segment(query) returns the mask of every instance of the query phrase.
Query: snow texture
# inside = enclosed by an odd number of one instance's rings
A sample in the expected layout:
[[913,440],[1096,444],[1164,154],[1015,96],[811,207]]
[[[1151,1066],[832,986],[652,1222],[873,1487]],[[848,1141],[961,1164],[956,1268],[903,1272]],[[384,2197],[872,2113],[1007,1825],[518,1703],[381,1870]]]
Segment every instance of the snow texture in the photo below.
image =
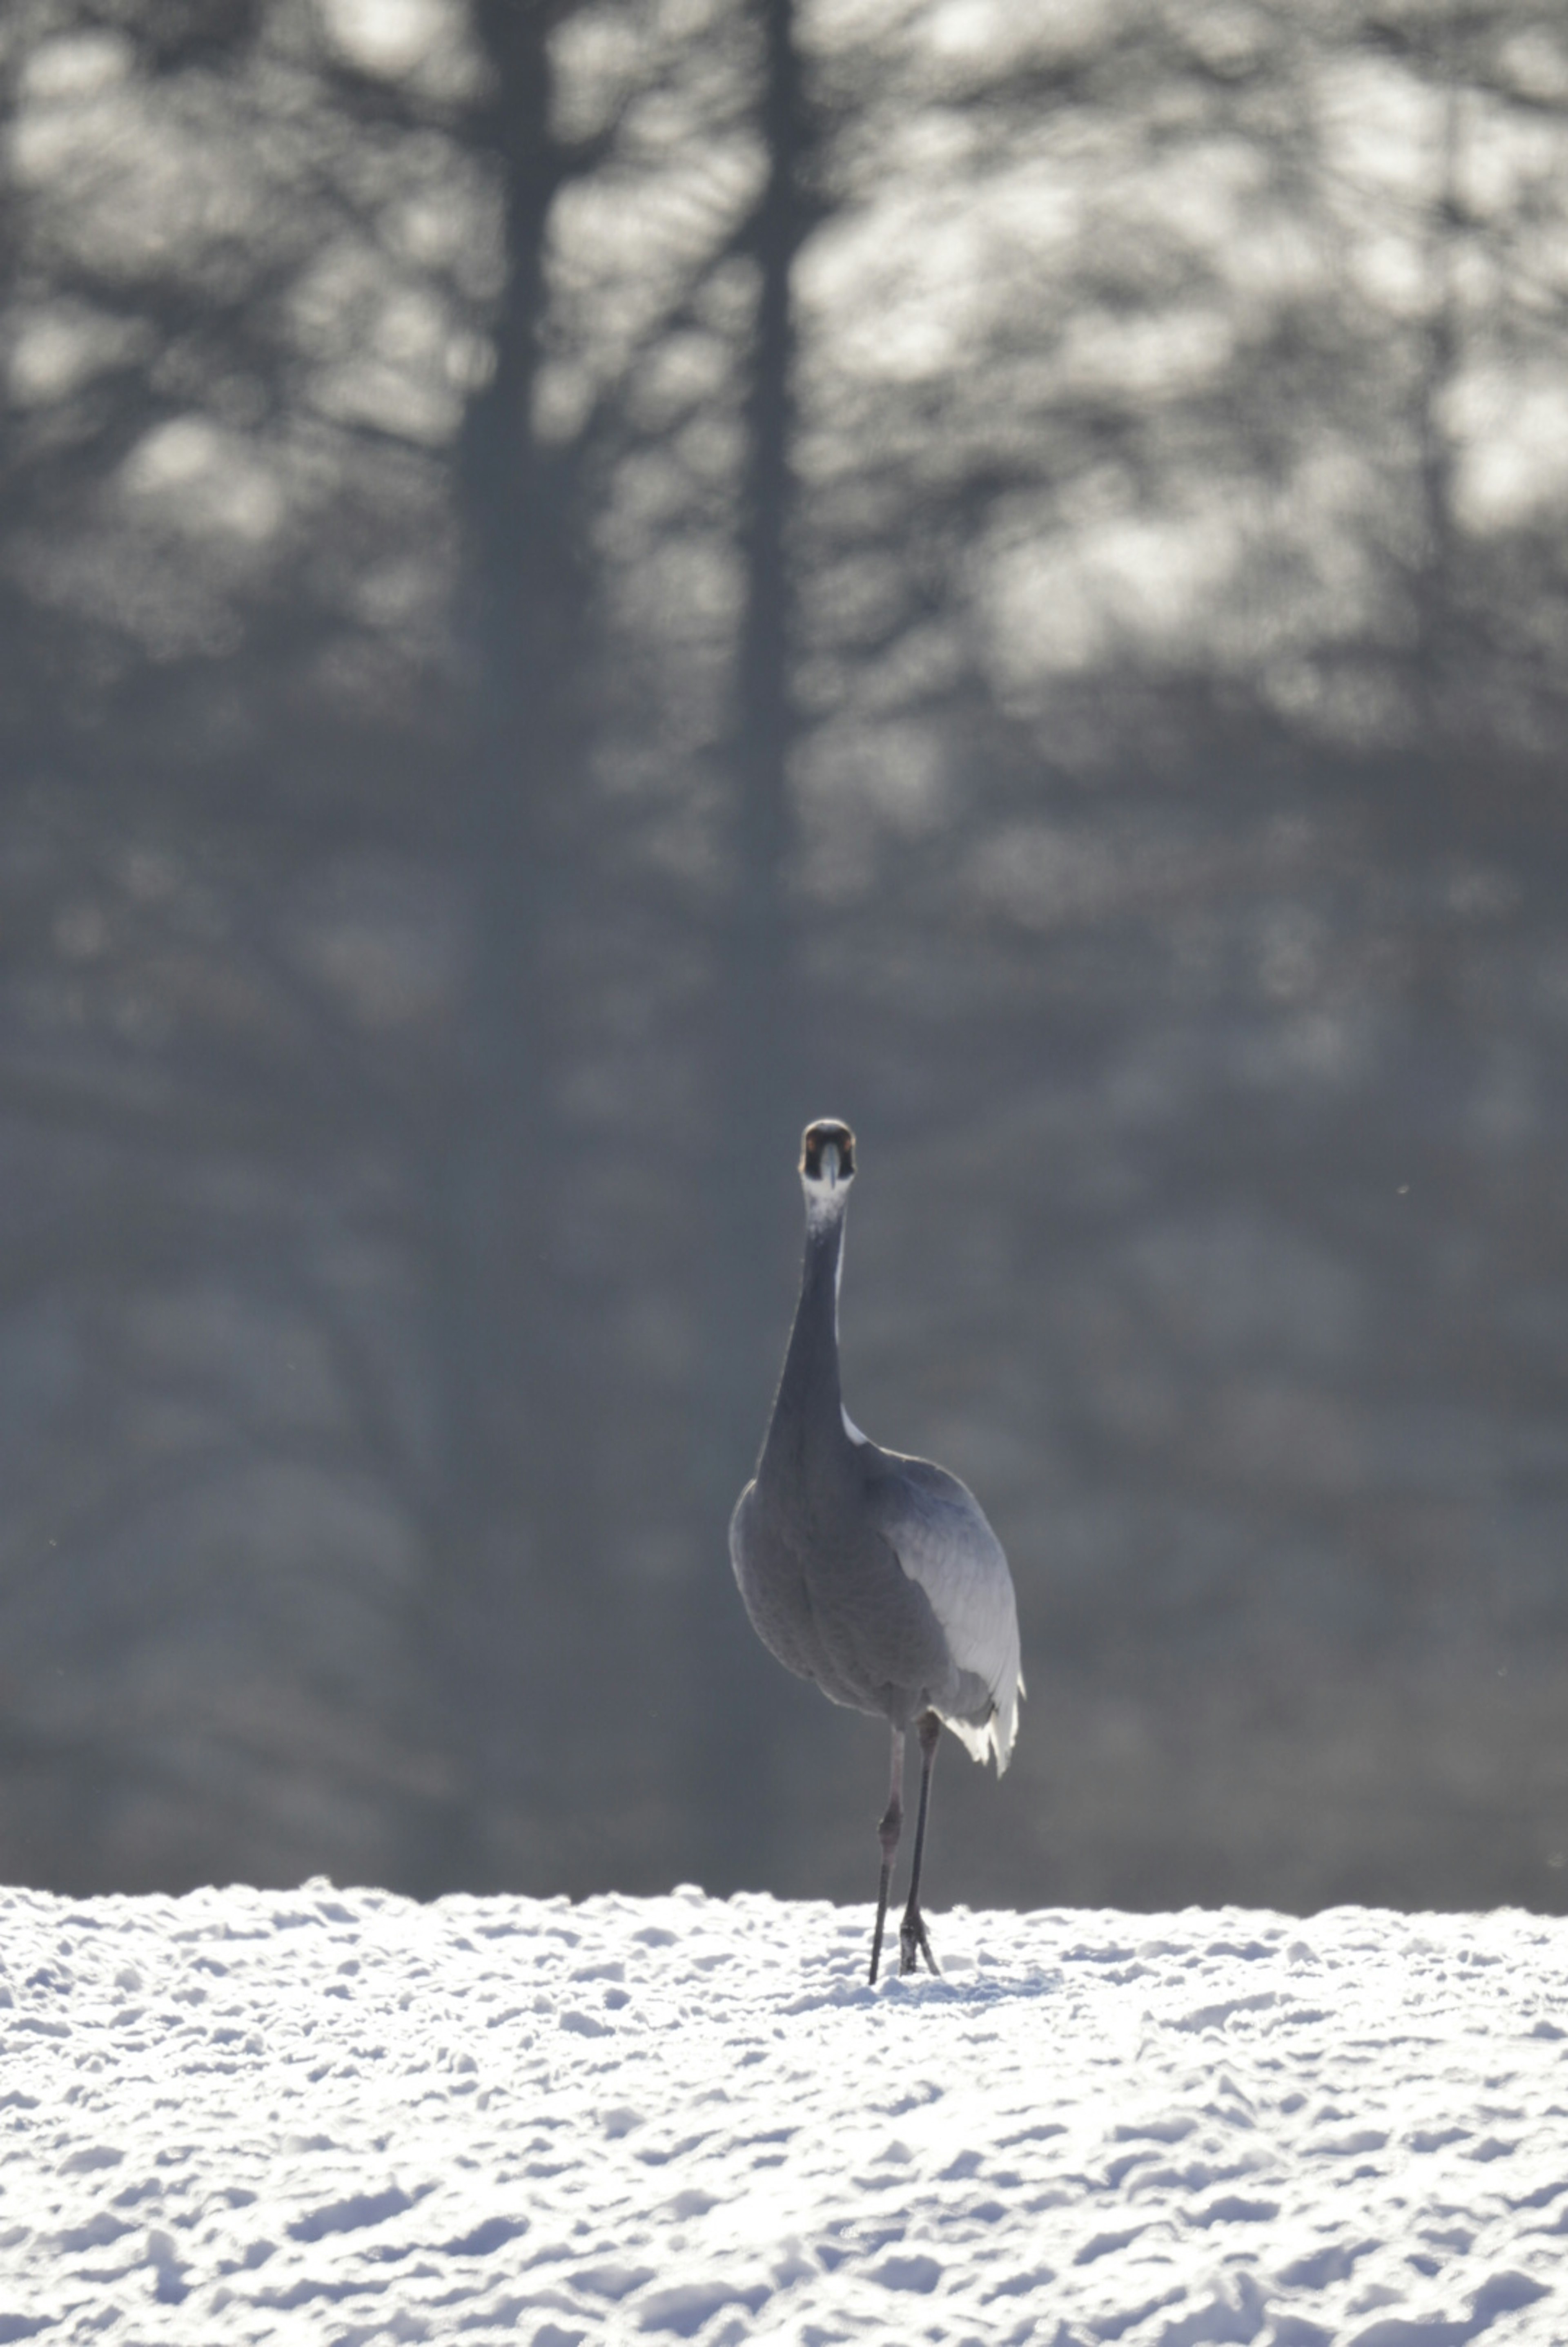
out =
[[1304,1922],[1260,1912],[953,1914],[931,1919],[945,1977],[864,1987],[870,1912],[699,1894],[567,1902],[453,1897],[431,1906],[316,1881],[293,1893],[209,1890],[180,1900],[0,1895],[0,2342],[919,2342],[1169,2347],[1257,2341],[1264,2347],[1561,2347],[1568,2325],[1568,1923],[1515,1913],[1410,1917],[1345,1908]]

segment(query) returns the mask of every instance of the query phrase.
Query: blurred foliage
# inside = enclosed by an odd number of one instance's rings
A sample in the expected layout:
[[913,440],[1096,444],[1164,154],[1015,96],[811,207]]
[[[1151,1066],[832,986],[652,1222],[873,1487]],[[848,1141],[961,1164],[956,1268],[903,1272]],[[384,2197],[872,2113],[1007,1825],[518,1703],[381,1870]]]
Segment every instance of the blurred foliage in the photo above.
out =
[[5,15],[0,511],[0,1868],[74,1890],[330,1872],[415,1889],[732,1883],[864,1896],[883,1757],[874,1733],[778,1673],[741,1619],[723,1543],[788,1326],[799,1127],[843,1112],[863,1141],[843,1317],[851,1407],[876,1438],[937,1455],[977,1485],[1015,1562],[1032,1702],[1005,1785],[945,1767],[942,1899],[1562,1903],[1568,1891],[1568,832],[1560,760],[1568,692],[1568,37],[1535,0],[987,5],[987,0],[15,0]]

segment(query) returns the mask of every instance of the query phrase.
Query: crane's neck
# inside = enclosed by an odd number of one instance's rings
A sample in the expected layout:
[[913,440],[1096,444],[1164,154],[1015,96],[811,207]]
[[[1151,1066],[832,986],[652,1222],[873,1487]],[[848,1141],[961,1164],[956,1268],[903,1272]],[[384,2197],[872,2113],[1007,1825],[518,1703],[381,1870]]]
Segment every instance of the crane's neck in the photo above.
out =
[[760,1479],[776,1471],[794,1474],[806,1452],[840,1458],[851,1450],[841,1406],[837,1314],[848,1184],[840,1184],[828,1193],[807,1188],[807,1228],[799,1295],[792,1330],[759,1471]]

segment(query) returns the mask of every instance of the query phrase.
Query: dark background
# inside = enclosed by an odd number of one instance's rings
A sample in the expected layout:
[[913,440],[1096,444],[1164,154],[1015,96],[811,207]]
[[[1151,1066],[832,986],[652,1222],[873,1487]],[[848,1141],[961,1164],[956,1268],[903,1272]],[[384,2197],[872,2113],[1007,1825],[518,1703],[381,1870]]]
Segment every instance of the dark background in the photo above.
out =
[[793,1300],[800,1124],[834,1112],[861,1137],[843,1309],[849,1406],[875,1439],[939,1457],[977,1487],[1013,1560],[1030,1688],[1015,1766],[1000,1788],[952,1751],[939,1779],[936,1901],[1564,1905],[1568,1896],[1568,39],[1557,5],[1220,0],[7,0],[0,257],[0,1874],[80,1892],[332,1875],[414,1890],[709,1887],[869,1897],[885,1738],[783,1675],[750,1637],[728,1574],[724,1524],[758,1442]]

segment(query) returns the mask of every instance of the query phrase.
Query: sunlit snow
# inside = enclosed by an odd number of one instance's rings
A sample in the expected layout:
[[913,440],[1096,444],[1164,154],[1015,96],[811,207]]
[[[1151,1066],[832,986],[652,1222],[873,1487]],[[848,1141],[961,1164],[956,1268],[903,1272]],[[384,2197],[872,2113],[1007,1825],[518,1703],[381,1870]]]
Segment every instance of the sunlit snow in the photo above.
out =
[[0,2341],[228,2342],[940,2342],[1184,2347],[1233,2340],[1273,2347],[1518,2347],[1568,2339],[1568,1923],[1525,1915],[1410,1917],[1348,1908],[1303,1921],[1262,1912],[949,1914],[930,1919],[945,1977],[863,1986],[870,1911],[699,1894],[567,1902],[453,1897],[431,1906],[316,1881],[291,1894],[240,1889],[77,1903],[24,1890],[0,1893]]

